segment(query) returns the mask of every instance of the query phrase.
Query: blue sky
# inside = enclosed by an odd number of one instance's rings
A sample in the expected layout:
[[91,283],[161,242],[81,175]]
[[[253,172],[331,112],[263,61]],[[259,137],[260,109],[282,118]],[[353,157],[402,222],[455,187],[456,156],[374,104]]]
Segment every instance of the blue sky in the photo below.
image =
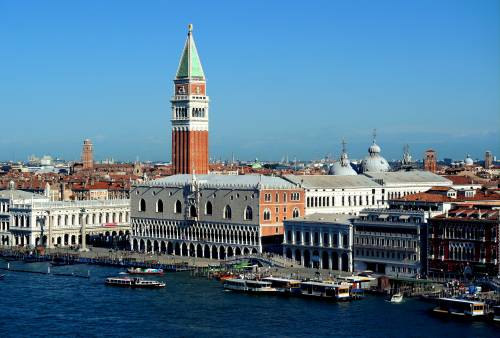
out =
[[486,149],[500,157],[500,6],[498,1],[444,1],[109,1],[0,1],[0,159],[26,159],[29,154],[61,156],[68,159],[79,159],[83,138],[93,139],[97,159],[112,157],[121,160],[170,160],[170,102],[172,83],[186,36],[188,23],[194,23],[194,35],[207,78],[207,90],[211,98],[210,155],[215,158],[230,158],[233,151],[238,158],[280,159],[284,154],[301,159],[319,158],[327,154],[338,157],[341,138],[346,138],[351,159],[366,155],[373,128],[378,130],[377,140],[386,159],[400,158],[404,144],[409,144],[414,157],[421,158],[424,150],[432,146],[440,157],[464,158],[466,153],[482,158]]

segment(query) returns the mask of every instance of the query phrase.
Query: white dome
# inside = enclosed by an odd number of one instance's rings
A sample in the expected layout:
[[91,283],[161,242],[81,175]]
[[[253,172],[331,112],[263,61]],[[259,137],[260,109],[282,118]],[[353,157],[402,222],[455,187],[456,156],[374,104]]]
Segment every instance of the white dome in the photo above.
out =
[[357,173],[352,167],[350,163],[346,149],[346,144],[345,140],[342,140],[342,151],[340,156],[339,161],[335,162],[330,168],[329,173],[331,175],[344,176],[348,176],[357,175]]
[[467,155],[467,156],[464,162],[466,166],[467,165],[473,165],[474,163],[472,159],[471,160],[470,155]]
[[381,149],[375,142],[375,139],[372,144],[369,148],[369,155],[363,159],[361,164],[362,168],[362,172],[386,172],[390,170],[390,167],[386,159],[380,155]]
[[390,170],[390,167],[386,159],[381,156],[368,156],[363,159],[362,164],[362,171],[365,172],[386,172]]
[[336,162],[330,167],[329,174],[331,175],[344,176],[348,176],[357,175],[357,173],[352,167],[349,163],[347,166],[343,166],[341,162]]

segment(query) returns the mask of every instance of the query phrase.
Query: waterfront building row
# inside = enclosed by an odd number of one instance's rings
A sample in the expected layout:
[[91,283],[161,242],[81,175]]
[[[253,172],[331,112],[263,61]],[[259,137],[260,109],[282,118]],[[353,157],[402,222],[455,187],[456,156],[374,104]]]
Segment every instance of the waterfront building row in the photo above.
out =
[[19,246],[34,247],[38,245],[44,245],[48,247],[78,245],[82,243],[83,228],[88,241],[91,237],[102,235],[112,238],[117,237],[124,239],[130,234],[130,203],[128,199],[101,200],[54,201],[49,198],[50,194],[43,195],[17,190],[12,188],[0,192],[0,244],[7,246]]

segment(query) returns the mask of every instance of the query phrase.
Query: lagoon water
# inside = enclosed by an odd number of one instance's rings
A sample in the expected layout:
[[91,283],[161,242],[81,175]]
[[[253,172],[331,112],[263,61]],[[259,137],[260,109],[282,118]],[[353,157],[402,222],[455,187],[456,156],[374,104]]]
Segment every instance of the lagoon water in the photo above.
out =
[[[0,281],[0,337],[224,337],[397,337],[492,337],[500,335],[500,325],[480,322],[465,322],[436,318],[428,310],[433,306],[416,300],[406,300],[401,304],[392,304],[377,296],[367,296],[365,300],[339,304],[307,299],[249,295],[223,291],[221,283],[217,281],[190,277],[189,273],[171,273],[154,279],[164,279],[168,287],[158,290],[116,288],[103,285],[105,277],[118,275],[121,270],[117,268],[82,265],[52,267],[53,272],[72,272],[85,274],[90,271],[90,279],[10,272]],[[33,263],[11,262],[11,267],[41,271],[46,271],[48,263]],[[0,260],[0,268],[7,264]]]

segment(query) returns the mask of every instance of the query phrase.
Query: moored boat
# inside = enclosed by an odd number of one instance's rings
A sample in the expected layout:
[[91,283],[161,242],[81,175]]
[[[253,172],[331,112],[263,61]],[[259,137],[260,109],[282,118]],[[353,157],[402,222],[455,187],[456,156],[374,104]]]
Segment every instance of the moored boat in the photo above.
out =
[[233,278],[225,280],[224,285],[224,289],[229,290],[242,292],[257,293],[270,293],[278,291],[271,286],[271,282],[266,281],[262,281],[241,279],[235,279]]
[[147,268],[130,268],[126,270],[128,274],[143,275],[161,275],[164,273],[163,269]]
[[357,276],[351,275],[353,276],[339,276],[338,279],[347,282],[351,284],[352,288],[357,289],[370,290],[373,282],[377,279],[369,276]]
[[263,281],[270,282],[272,287],[275,288],[278,293],[287,294],[285,295],[292,294],[300,294],[301,292],[301,287],[300,289],[301,282],[300,280],[272,277],[268,277],[263,279]]
[[235,278],[235,276],[233,274],[229,273],[228,274],[224,274],[217,276],[217,279],[222,282],[226,281],[226,280]]
[[403,300],[403,294],[398,292],[398,293],[393,294],[390,299],[390,302],[393,303],[401,303]]
[[463,299],[447,298],[438,298],[438,306],[433,309],[433,313],[439,314],[450,315],[464,317],[478,319],[482,319],[485,315],[485,303],[480,301],[476,301]]
[[124,287],[139,288],[161,288],[166,286],[166,283],[157,281],[149,280],[144,280],[143,278],[135,277],[132,278],[128,277],[110,277],[105,279],[105,285]]
[[351,297],[350,292],[350,285],[347,283],[340,283],[322,282],[308,281],[301,283],[301,293],[303,296],[318,297],[339,301],[343,301],[350,300]]

